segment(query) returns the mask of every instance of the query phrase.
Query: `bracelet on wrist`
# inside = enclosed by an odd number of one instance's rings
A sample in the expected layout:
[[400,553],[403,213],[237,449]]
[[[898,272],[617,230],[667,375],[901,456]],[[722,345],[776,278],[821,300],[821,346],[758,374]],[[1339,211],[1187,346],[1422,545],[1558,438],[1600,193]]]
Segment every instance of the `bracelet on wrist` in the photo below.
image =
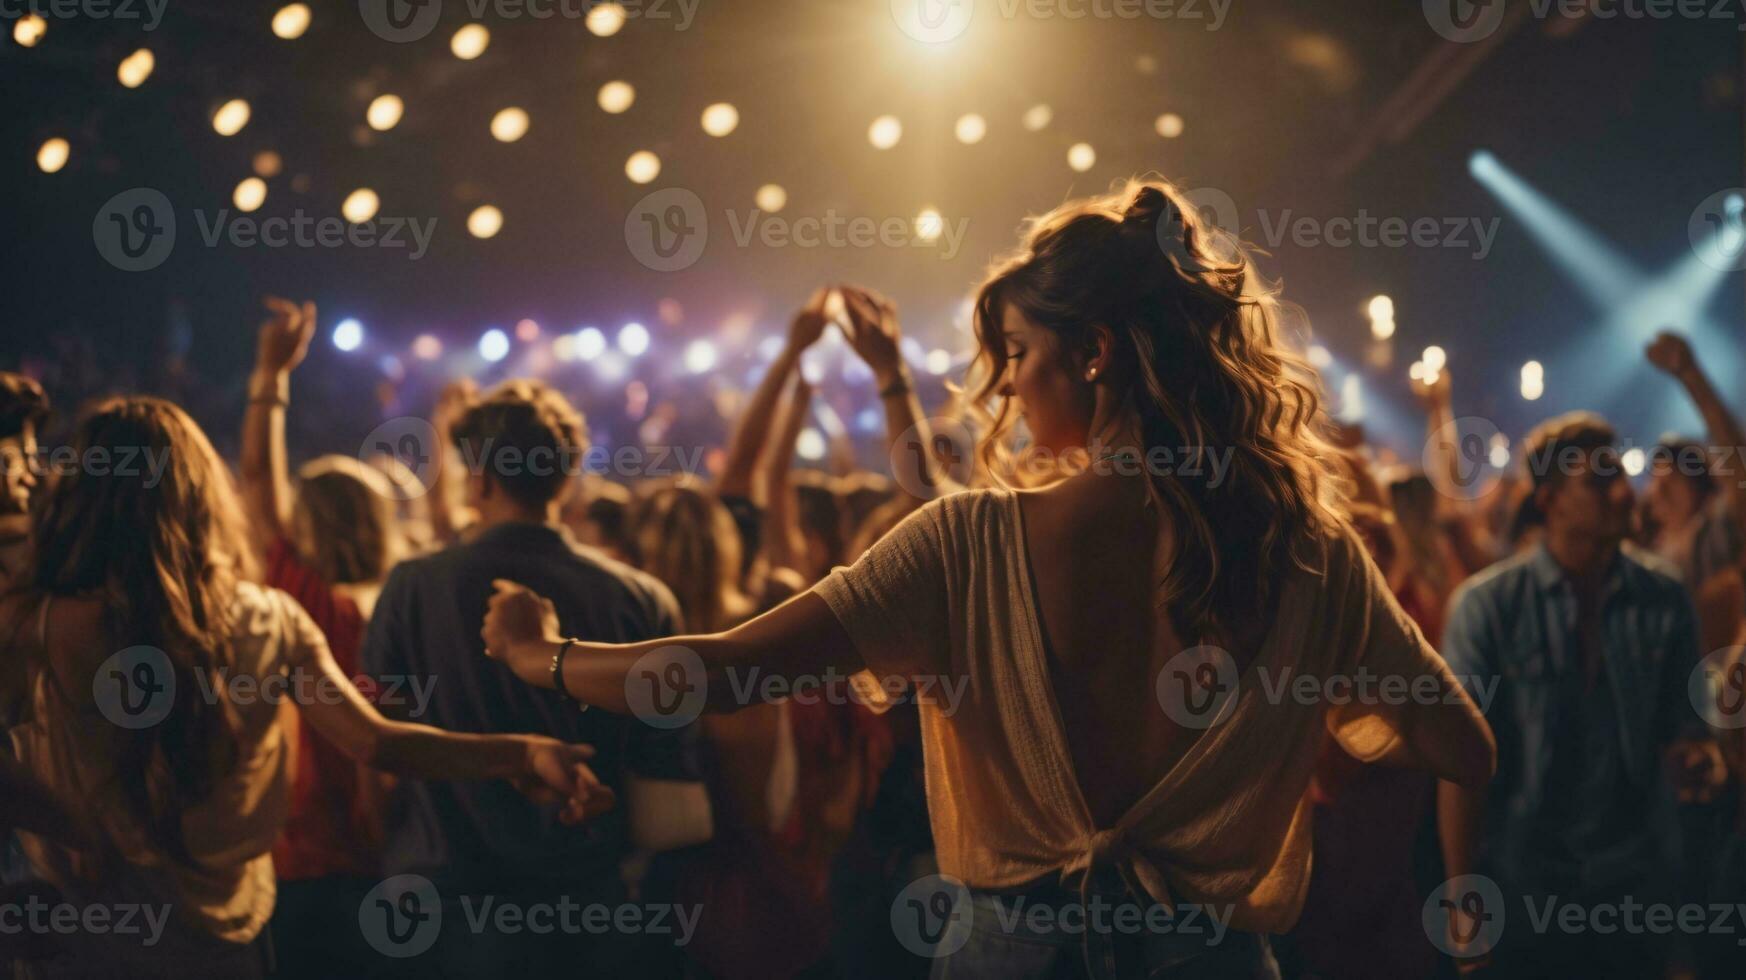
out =
[[907,373],[899,373],[895,379],[879,390],[879,397],[883,399],[911,392],[910,380]]
[[577,641],[567,638],[560,643],[557,652],[553,655],[550,668],[553,689],[557,692],[561,699],[566,702],[577,704],[580,710],[587,710],[587,705],[580,702],[569,693],[565,685],[563,673],[563,664],[565,657],[569,650]]

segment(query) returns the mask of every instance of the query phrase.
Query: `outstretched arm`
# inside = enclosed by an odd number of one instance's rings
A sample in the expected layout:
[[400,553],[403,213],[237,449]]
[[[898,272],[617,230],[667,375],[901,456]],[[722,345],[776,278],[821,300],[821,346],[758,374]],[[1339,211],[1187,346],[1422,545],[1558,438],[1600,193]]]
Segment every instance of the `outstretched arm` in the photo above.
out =
[[[731,630],[715,634],[672,637],[626,644],[575,643],[563,658],[563,689],[576,700],[616,713],[632,712],[626,688],[646,669],[661,676],[685,660],[663,660],[661,648],[680,647],[690,650],[702,664],[703,677],[684,676],[685,684],[704,684],[707,711],[731,711],[747,705],[738,701],[738,687],[755,690],[763,685],[735,685],[733,678],[748,676],[755,666],[760,677],[780,677],[790,681],[835,672],[847,677],[865,667],[851,639],[823,599],[809,591]],[[507,663],[521,679],[536,686],[554,689],[553,662],[565,642],[548,603],[526,587],[498,579],[482,631],[488,655]]]
[[259,328],[256,366],[249,381],[239,469],[241,494],[257,540],[263,545],[287,535],[292,497],[285,442],[285,419],[288,406],[290,374],[305,357],[316,326],[316,308],[312,301],[300,305],[270,295],[264,302],[270,314]]
[[764,538],[765,551],[772,568],[800,569],[806,549],[804,536],[800,525],[798,504],[791,478],[796,443],[806,420],[811,403],[812,387],[799,372],[794,372],[793,386],[780,414],[780,427],[762,467],[766,496],[767,529]]

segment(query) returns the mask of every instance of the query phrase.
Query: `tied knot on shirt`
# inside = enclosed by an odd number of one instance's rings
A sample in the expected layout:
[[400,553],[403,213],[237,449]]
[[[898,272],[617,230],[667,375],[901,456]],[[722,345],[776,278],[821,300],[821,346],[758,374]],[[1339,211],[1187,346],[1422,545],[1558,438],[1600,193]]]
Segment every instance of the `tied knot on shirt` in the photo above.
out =
[[1079,855],[1061,870],[1060,879],[1063,886],[1077,890],[1088,905],[1091,894],[1125,890],[1135,898],[1144,900],[1150,897],[1169,907],[1173,905],[1163,878],[1143,852],[1133,846],[1124,829],[1118,827],[1091,831],[1081,842]]

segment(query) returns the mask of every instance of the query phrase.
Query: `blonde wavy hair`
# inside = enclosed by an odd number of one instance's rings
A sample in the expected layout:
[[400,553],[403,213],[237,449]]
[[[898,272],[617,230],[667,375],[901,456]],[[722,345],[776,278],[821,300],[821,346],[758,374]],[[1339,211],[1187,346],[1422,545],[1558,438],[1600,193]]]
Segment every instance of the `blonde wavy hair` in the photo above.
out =
[[960,402],[968,424],[978,433],[977,460],[986,477],[1005,484],[1015,469],[1013,403],[999,394],[1008,365],[1001,321],[1009,305],[1052,334],[1058,357],[1085,347],[1099,324],[1109,328],[1116,342],[1105,382],[1116,386],[1146,445],[1187,452],[1202,465],[1215,453],[1231,452],[1229,475],[1219,485],[1175,471],[1149,475],[1149,504],[1174,534],[1174,552],[1155,594],[1187,636],[1227,637],[1271,606],[1286,567],[1319,569],[1317,540],[1340,524],[1342,485],[1333,464],[1333,448],[1320,436],[1325,424],[1318,375],[1278,334],[1282,306],[1276,285],[1263,281],[1244,245],[1205,219],[1192,200],[1167,181],[1133,180],[1107,195],[1070,202],[1028,222],[1019,251],[992,267],[975,300],[974,330],[979,343]]

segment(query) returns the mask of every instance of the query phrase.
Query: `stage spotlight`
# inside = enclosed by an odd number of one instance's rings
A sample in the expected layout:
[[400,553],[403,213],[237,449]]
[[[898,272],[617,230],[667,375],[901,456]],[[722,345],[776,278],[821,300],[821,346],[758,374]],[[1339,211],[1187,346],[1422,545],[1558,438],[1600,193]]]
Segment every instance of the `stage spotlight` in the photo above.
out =
[[251,114],[249,103],[241,99],[233,99],[224,103],[214,114],[212,118],[213,128],[219,135],[229,137],[241,131],[248,124]]
[[272,19],[271,26],[273,32],[279,39],[294,40],[302,36],[310,26],[311,18],[311,9],[303,3],[292,3],[277,10]]
[[404,108],[403,102],[397,95],[385,94],[377,97],[371,102],[366,111],[366,122],[375,131],[386,131],[392,129],[401,120]]
[[123,60],[118,67],[117,73],[119,82],[125,87],[131,89],[137,88],[149,78],[155,68],[155,56],[148,48],[140,48]]
[[502,229],[503,217],[501,210],[492,205],[483,205],[470,212],[467,221],[467,227],[470,234],[479,239],[490,239]]
[[621,30],[627,20],[627,12],[621,4],[614,2],[597,4],[588,13],[585,20],[586,27],[593,34],[600,37],[609,37]]
[[1478,150],[1471,154],[1469,161],[1469,170],[1471,175],[1477,179],[1485,180],[1497,174],[1499,167],[1497,159],[1490,151]]
[[356,318],[346,318],[336,325],[333,330],[330,338],[334,347],[343,352],[349,352],[354,351],[360,347],[364,338],[364,331],[361,323]]
[[277,177],[282,171],[283,161],[279,154],[270,150],[264,150],[255,154],[252,161],[252,166],[256,175],[265,178]]
[[716,363],[717,353],[714,344],[707,340],[700,340],[690,342],[685,349],[683,358],[686,369],[694,374],[703,374],[712,369]]
[[773,214],[781,211],[787,203],[787,193],[782,186],[774,184],[766,184],[759,188],[755,196],[755,204],[759,210]]
[[1642,474],[1646,468],[1647,460],[1646,452],[1641,447],[1634,447],[1621,454],[1620,460],[1625,473],[1631,477],[1636,477]]
[[252,176],[240,181],[233,192],[233,204],[240,212],[249,213],[261,207],[267,195],[267,185],[261,178]]
[[1156,118],[1155,125],[1155,131],[1163,138],[1177,138],[1183,133],[1185,126],[1184,121],[1180,115],[1173,113],[1165,113]]
[[529,128],[530,120],[528,113],[523,108],[511,106],[497,112],[490,123],[490,131],[497,140],[507,143],[514,142],[522,138]]
[[955,135],[960,142],[967,145],[972,145],[981,141],[986,135],[987,127],[985,119],[980,115],[972,113],[960,117],[955,124]]
[[1446,365],[1447,361],[1446,351],[1441,346],[1430,346],[1425,349],[1422,355],[1422,361],[1429,372],[1433,375],[1440,373]]
[[938,240],[944,229],[943,217],[938,210],[930,207],[922,210],[914,220],[914,227],[917,238],[925,242],[932,242]]
[[1028,109],[1022,117],[1022,124],[1027,131],[1038,132],[1048,127],[1052,120],[1053,115],[1051,107],[1046,104],[1037,104]]
[[633,106],[636,96],[634,87],[627,82],[620,80],[613,80],[602,85],[597,96],[597,103],[602,110],[610,114],[621,114]]
[[717,103],[706,107],[701,116],[701,126],[707,134],[714,137],[724,137],[732,133],[739,125],[739,113],[733,105],[726,103]]
[[900,141],[902,134],[902,123],[893,115],[884,115],[875,119],[869,128],[868,135],[869,140],[874,148],[882,150],[888,149],[894,146]]
[[624,353],[632,357],[638,357],[648,350],[651,340],[649,332],[642,324],[635,322],[626,324],[619,332],[617,336],[617,347]]
[[478,352],[486,361],[495,363],[507,357],[510,347],[509,337],[501,329],[491,328],[482,335],[478,343]]
[[633,183],[646,184],[656,179],[661,169],[661,162],[658,156],[652,152],[644,150],[633,153],[628,159],[625,166],[626,175]]
[[1520,220],[1522,226],[1582,288],[1592,302],[1602,309],[1617,311],[1636,306],[1641,296],[1641,276],[1606,241],[1508,168],[1487,151],[1475,152],[1469,167],[1474,177]]
[[54,174],[64,168],[70,157],[70,144],[65,138],[54,137],[45,141],[38,150],[36,160],[38,167],[45,173]]
[[602,332],[597,328],[590,326],[577,331],[575,335],[576,343],[575,349],[577,357],[586,361],[591,361],[600,356],[606,350],[606,341]]
[[1096,163],[1096,151],[1090,144],[1081,142],[1074,145],[1069,149],[1067,158],[1070,167],[1077,172],[1085,172],[1091,169]]
[[46,33],[47,23],[45,19],[38,14],[32,13],[21,18],[15,23],[13,31],[13,40],[22,47],[35,47]]
[[458,29],[451,39],[451,51],[460,60],[473,60],[480,56],[486,49],[490,41],[489,30],[480,24],[470,23]]
[[351,192],[342,203],[341,211],[346,220],[354,224],[360,224],[370,221],[376,214],[379,207],[379,199],[375,191],[368,188],[360,188]]
[[817,428],[807,427],[801,431],[796,439],[796,452],[801,459],[812,461],[822,460],[825,456],[827,451],[827,441]]
[[413,355],[418,359],[428,361],[437,359],[443,353],[443,345],[440,339],[433,335],[426,333],[416,338],[411,347]]

